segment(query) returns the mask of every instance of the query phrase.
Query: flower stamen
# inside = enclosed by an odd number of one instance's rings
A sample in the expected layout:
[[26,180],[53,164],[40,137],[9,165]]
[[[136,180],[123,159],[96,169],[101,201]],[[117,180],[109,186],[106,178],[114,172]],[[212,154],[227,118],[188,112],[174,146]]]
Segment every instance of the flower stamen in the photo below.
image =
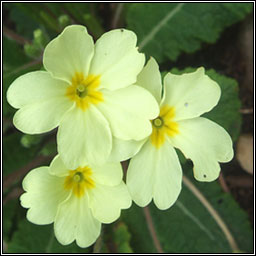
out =
[[84,98],[87,94],[87,90],[85,86],[83,84],[79,84],[77,87],[76,91],[77,95],[81,98]]
[[155,119],[151,121],[153,130],[150,139],[151,137],[151,142],[156,148],[160,148],[160,147],[165,141],[166,134],[167,135],[171,137],[172,137],[179,133],[178,127],[178,123],[173,121],[173,119],[175,115],[175,111],[174,107],[170,107],[166,105],[162,107],[161,107],[159,116]]
[[91,176],[92,176],[92,171],[89,167],[85,166],[87,167],[80,167],[75,170],[73,170],[69,171],[69,175],[66,178],[64,184],[64,188],[68,190],[72,190],[73,194],[78,197],[79,197],[83,196],[86,190],[90,189],[95,187],[95,183]]
[[154,126],[159,128],[163,126],[163,121],[161,117],[159,116],[158,118],[154,119],[152,123],[153,123]]
[[88,109],[91,103],[92,104],[97,104],[102,101],[103,101],[103,96],[101,92],[97,90],[100,84],[100,76],[98,76],[90,74],[86,78],[82,72],[76,72],[72,79],[72,85],[67,88],[66,95],[69,99],[76,102],[76,106],[80,108],[84,111]]

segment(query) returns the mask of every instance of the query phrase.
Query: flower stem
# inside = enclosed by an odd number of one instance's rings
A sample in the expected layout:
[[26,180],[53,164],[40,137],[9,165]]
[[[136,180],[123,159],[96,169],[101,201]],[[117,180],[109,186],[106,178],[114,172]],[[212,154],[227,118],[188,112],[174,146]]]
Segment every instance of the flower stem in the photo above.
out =
[[118,27],[119,22],[122,11],[123,11],[124,3],[119,3],[115,5],[117,6],[116,7],[112,22],[111,21],[111,25],[112,29],[114,29]]
[[97,239],[93,247],[93,253],[100,253],[102,248],[103,240],[102,238],[104,230],[104,227],[102,226],[101,232],[99,237]]
[[10,39],[14,40],[17,43],[23,45],[26,43],[31,43],[31,41],[15,33],[15,32],[4,26],[3,27],[3,35]]
[[156,233],[155,229],[150,212],[149,207],[147,206],[143,208],[144,213],[150,234],[152,238],[154,245],[157,250],[158,253],[164,253],[163,249],[162,248],[159,240]]
[[233,252],[236,251],[240,250],[239,249],[234,238],[228,228],[226,224],[215,209],[213,207],[204,196],[188,178],[184,175],[183,176],[183,182],[188,188],[197,198],[203,205],[208,211],[217,223],[224,234]]

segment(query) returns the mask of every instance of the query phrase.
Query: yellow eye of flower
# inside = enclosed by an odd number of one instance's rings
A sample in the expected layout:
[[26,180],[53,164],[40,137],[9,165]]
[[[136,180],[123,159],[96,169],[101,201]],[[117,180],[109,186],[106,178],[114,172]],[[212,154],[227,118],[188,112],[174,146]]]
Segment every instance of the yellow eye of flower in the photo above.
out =
[[159,116],[155,119],[151,121],[153,129],[151,136],[151,142],[156,148],[160,148],[160,146],[164,143],[165,139],[165,135],[172,137],[179,133],[178,126],[177,122],[174,122],[173,119],[175,115],[175,111],[174,107],[169,107],[171,106],[163,105],[165,106],[161,107]]
[[88,167],[84,167],[82,168],[80,167],[75,170],[73,170],[69,172],[69,176],[66,177],[64,184],[64,188],[68,190],[72,190],[75,196],[80,197],[84,195],[86,189],[90,189],[95,187],[95,183],[93,179],[91,178],[92,172],[92,170]]
[[67,89],[66,94],[69,98],[71,100],[76,102],[76,106],[80,108],[85,111],[89,106],[91,104],[96,104],[102,101],[103,101],[103,96],[101,92],[97,90],[100,84],[100,76],[90,75],[86,77],[83,76],[85,75],[81,72],[76,72],[72,79],[72,84]]

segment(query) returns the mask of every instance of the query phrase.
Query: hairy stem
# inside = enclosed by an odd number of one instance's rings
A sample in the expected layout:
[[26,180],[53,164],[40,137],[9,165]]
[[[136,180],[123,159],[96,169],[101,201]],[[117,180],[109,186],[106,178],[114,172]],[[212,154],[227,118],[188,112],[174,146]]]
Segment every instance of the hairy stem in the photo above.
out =
[[221,186],[224,192],[229,193],[230,193],[229,187],[227,186],[226,182],[222,173],[220,173],[219,178],[220,179],[218,179]]
[[147,206],[143,208],[144,214],[146,219],[147,225],[155,247],[156,248],[158,253],[164,253],[164,252],[158,239],[155,229],[150,212],[149,207]]
[[227,226],[216,210],[213,207],[204,196],[188,178],[184,175],[183,176],[183,182],[188,188],[197,198],[204,206],[208,211],[214,219],[219,226],[220,228],[223,232],[233,252],[234,251],[238,251],[239,249],[234,238],[229,230]]

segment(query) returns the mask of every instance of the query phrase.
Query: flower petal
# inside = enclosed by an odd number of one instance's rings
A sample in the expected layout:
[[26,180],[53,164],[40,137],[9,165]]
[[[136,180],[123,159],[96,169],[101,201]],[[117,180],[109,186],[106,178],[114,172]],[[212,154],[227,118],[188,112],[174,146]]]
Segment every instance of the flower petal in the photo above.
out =
[[90,69],[90,74],[97,75],[101,75],[101,88],[106,88],[110,90],[114,90],[126,87],[131,84],[135,83],[137,75],[142,69],[145,62],[145,58],[144,54],[139,53],[136,47],[137,38],[135,34],[131,31],[123,29],[117,29],[106,33],[101,36],[97,41],[95,45],[95,54],[92,61]]
[[107,121],[104,117],[94,106],[90,106],[88,110],[84,111],[79,108],[75,107],[66,113],[61,122],[58,132],[57,137],[58,147],[58,151],[62,160],[67,167],[71,169],[75,169],[80,166],[85,166],[89,163],[91,164],[100,165],[106,162],[108,158],[111,151],[112,145],[112,138],[110,129]]
[[138,141],[134,140],[124,140],[113,137],[112,140],[113,144],[112,145],[112,150],[110,156],[108,160],[110,162],[117,162],[124,161],[131,158],[132,157],[137,154],[147,139],[142,140]]
[[94,53],[94,45],[92,37],[87,33],[86,27],[79,25],[73,25],[66,27],[63,31],[58,37],[54,39],[46,46],[43,58],[43,62],[45,69],[49,72],[56,78],[62,79],[70,83],[72,78],[76,72],[82,72],[86,76],[88,73],[91,60]]
[[132,85],[132,86],[122,89],[114,91],[102,90],[104,97],[104,102],[98,104],[98,107],[110,123],[110,126],[114,136],[121,139],[126,140],[140,140],[150,135],[152,131],[152,127],[149,119],[153,119],[158,116],[159,111],[159,107],[156,101],[152,95],[146,90],[138,86]]
[[92,173],[92,178],[96,183],[104,185],[113,186],[119,185],[122,180],[123,174],[123,172],[121,164],[118,162],[114,162],[116,163],[105,163],[105,164],[101,166],[97,166],[91,165],[90,166],[93,172]]
[[174,148],[170,145],[168,141],[165,142],[159,150],[157,164],[155,171],[155,178],[153,190],[153,200],[155,204],[159,209],[163,210],[167,209],[173,205],[176,201],[181,191],[182,183],[182,171],[177,154]]
[[149,204],[152,199],[153,195],[154,174],[155,172],[154,168],[156,161],[155,151],[149,140],[142,146],[142,148],[130,161],[127,172],[127,177],[126,182],[128,189],[133,201],[139,206],[144,207]]
[[148,90],[155,98],[160,105],[161,98],[162,88],[161,74],[159,70],[159,67],[157,63],[153,57],[151,57],[144,68],[143,69],[138,75],[136,84]]
[[[39,102],[47,100],[51,98],[60,98],[65,96],[66,90],[69,85],[67,83],[57,79],[52,78],[52,77],[48,72],[42,71],[31,72],[26,74],[19,77],[12,83],[8,89],[7,94],[7,99],[10,105],[16,108],[20,108],[30,104]],[[67,101],[68,99],[66,96],[65,98]]]
[[83,247],[87,247],[94,243],[100,234],[101,223],[93,217],[91,211],[88,206],[88,200],[87,196],[83,196],[82,198],[78,198],[72,194],[69,198],[60,204],[58,210],[54,224],[54,229],[56,238],[62,245],[66,245],[72,243],[75,239],[78,246]]
[[69,171],[70,171],[64,164],[59,155],[56,155],[52,161],[49,168],[49,173],[56,176],[63,177],[67,176],[69,175]]
[[176,200],[181,190],[182,172],[177,155],[173,147],[167,142],[159,148],[154,147],[149,140],[137,155],[131,159],[128,169],[127,176],[127,185],[130,193],[135,203],[142,207],[148,205],[153,198],[154,202],[159,209],[168,209]]
[[21,108],[14,116],[14,125],[20,130],[25,133],[33,134],[47,132],[58,126],[59,122],[66,111],[71,108],[73,104],[65,95],[68,84],[62,81],[52,78],[47,72],[40,71],[29,73],[18,78],[12,83],[8,90],[7,95],[8,102],[15,108]]
[[93,216],[98,220],[103,223],[110,223],[114,221],[119,218],[122,209],[126,209],[130,207],[132,202],[129,193],[123,181],[119,185],[115,186],[111,186],[99,185],[97,184],[95,188],[88,191],[89,199],[89,205],[92,210]]
[[181,150],[186,158],[190,158],[193,162],[194,166],[194,175],[197,180],[202,181],[212,181],[218,178],[220,170],[219,162],[228,162],[233,158],[233,154],[232,141],[229,135],[224,128],[213,122],[205,118],[200,117],[192,119],[178,122],[179,132],[176,136],[168,138],[173,146]]
[[14,126],[18,129],[24,133],[33,134],[38,134],[50,131],[58,126],[61,120],[65,113],[72,107],[73,103],[64,99],[60,98],[54,98],[37,103],[26,105],[28,106],[23,107],[16,112],[13,119]]
[[166,104],[172,107],[175,107],[175,114],[174,121],[192,118],[197,117],[206,112],[210,111],[218,102],[220,98],[221,92],[219,85],[205,74],[204,68],[201,67],[195,71],[196,72],[180,75],[176,75],[169,73],[165,76],[164,81],[164,100],[162,106]]
[[64,190],[64,179],[49,174],[49,167],[42,167],[31,170],[24,179],[22,184],[23,188],[26,192],[20,197],[22,207],[29,208],[27,215],[28,220],[36,224],[49,224],[53,222],[55,218],[57,211],[58,205],[68,197],[69,193],[68,191]]

